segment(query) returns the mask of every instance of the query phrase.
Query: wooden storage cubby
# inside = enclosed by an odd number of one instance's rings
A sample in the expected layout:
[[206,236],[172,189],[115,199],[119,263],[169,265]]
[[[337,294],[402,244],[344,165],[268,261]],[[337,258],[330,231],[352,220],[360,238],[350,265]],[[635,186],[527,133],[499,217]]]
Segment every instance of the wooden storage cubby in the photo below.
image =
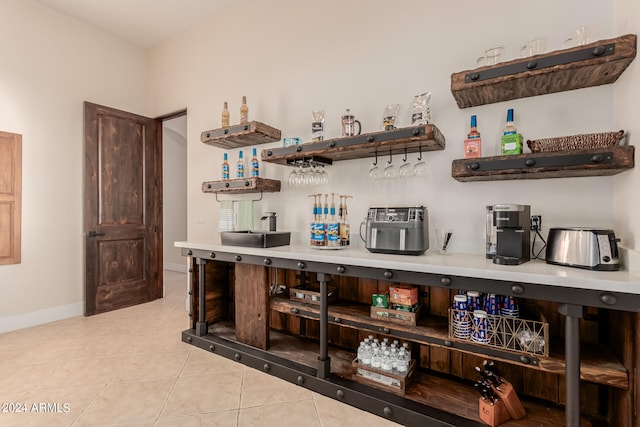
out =
[[[408,399],[420,401],[425,398],[422,391],[435,381],[441,381],[454,389],[465,389],[477,376],[474,366],[480,366],[485,359],[496,360],[502,374],[512,382],[519,395],[526,401],[527,417],[522,420],[513,420],[505,425],[532,426],[535,420],[545,425],[544,416],[557,417],[557,425],[563,425],[561,406],[564,402],[564,346],[560,337],[552,341],[549,357],[539,357],[537,365],[521,363],[512,359],[485,355],[483,345],[477,344],[472,350],[451,348],[432,341],[448,341],[447,311],[451,303],[453,290],[430,287],[422,289],[421,303],[429,314],[423,314],[416,327],[391,324],[369,318],[370,294],[389,289],[390,282],[344,277],[339,277],[330,282],[331,286],[337,286],[340,299],[329,306],[329,342],[338,350],[348,350],[354,354],[360,341],[369,335],[409,341],[414,344],[413,356],[418,360],[419,372],[406,393]],[[609,310],[589,308],[581,322],[581,399],[583,416],[597,420],[607,415],[598,412],[618,390],[625,396],[630,386],[627,368],[615,353],[622,351],[620,342],[603,340],[607,336],[610,314]],[[285,295],[271,297],[271,331],[277,330],[315,340],[319,337],[318,319],[320,314],[319,307],[291,300]],[[564,325],[555,303],[539,301],[527,301],[541,311],[549,321],[552,334],[562,335]],[[547,408],[541,412],[527,397],[544,400],[553,405],[560,405],[558,412]],[[465,416],[472,419],[477,418],[477,395],[472,392],[462,394],[474,401]],[[288,284],[296,282],[295,272],[284,273]],[[461,405],[451,395],[449,405]],[[626,315],[613,311],[614,316]],[[431,390],[429,398],[435,398]],[[451,379],[444,380],[439,374]],[[439,395],[438,400],[447,400]],[[385,327],[391,330],[385,334]],[[341,373],[347,378],[349,373]]]
[[[475,366],[481,366],[484,359],[495,360],[501,374],[511,382],[523,402],[527,414],[523,419],[508,421],[505,426],[563,425],[565,421],[564,406],[564,366],[563,342],[551,343],[551,356],[540,357],[536,365],[521,363],[508,357],[488,356],[480,344],[462,350],[437,343],[447,341],[447,313],[455,289],[422,286],[419,300],[426,312],[415,327],[378,322],[368,316],[372,293],[385,292],[393,282],[335,275],[328,284],[338,289],[339,300],[329,305],[328,339],[330,347],[331,373],[343,380],[354,381],[352,364],[359,342],[369,335],[410,342],[416,370],[403,398],[446,412],[453,412],[472,421],[479,421],[477,393],[472,385],[476,378]],[[317,367],[320,306],[289,300],[288,292],[268,297],[269,285],[276,284],[275,269],[259,265],[214,261],[206,262],[207,294],[224,295],[237,303],[221,304],[226,310],[222,316],[212,316],[209,333],[233,341],[249,344],[289,361],[301,372],[312,372]],[[632,425],[630,409],[634,404],[628,371],[634,364],[634,343],[625,338],[624,331],[637,329],[638,316],[631,313],[599,308],[586,308],[581,324],[581,409],[583,426]],[[528,300],[521,305],[535,305],[549,322],[552,335],[563,335],[564,319],[558,312],[558,303]],[[292,286],[316,281],[315,273],[280,269],[277,284]],[[384,391],[376,390],[380,398],[384,400]],[[197,267],[192,274],[197,277]]]

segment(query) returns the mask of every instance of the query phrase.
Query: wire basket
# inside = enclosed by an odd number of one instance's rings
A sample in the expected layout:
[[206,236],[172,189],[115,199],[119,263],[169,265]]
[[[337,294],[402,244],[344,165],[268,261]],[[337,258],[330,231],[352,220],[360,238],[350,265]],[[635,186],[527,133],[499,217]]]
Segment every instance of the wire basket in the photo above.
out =
[[615,146],[624,137],[624,130],[614,132],[583,134],[534,140],[527,140],[527,145],[533,153],[542,152],[559,151],[576,150],[600,148],[606,148]]
[[[473,342],[490,347],[521,352],[534,355],[549,356],[549,324],[541,313],[537,313],[540,321],[487,314],[486,339],[479,341],[473,338],[479,335],[477,328],[473,321],[473,311],[459,310],[449,308],[449,337],[464,341]],[[461,334],[459,328],[461,324],[469,325],[468,333]]]

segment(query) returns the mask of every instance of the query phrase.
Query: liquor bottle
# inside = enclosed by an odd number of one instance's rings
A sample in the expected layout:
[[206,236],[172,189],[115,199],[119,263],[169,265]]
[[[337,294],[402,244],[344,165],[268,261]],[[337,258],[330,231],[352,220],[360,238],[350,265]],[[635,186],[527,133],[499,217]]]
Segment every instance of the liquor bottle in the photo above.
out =
[[222,173],[222,178],[223,180],[227,180],[230,178],[229,174],[230,170],[229,172],[228,154],[226,153],[223,154]]
[[239,158],[237,162],[236,171],[236,177],[239,178],[244,178],[245,176],[245,168],[243,156],[243,150],[239,151]]
[[243,96],[242,104],[240,110],[240,124],[244,124],[248,123],[248,107],[246,103],[246,96]]
[[251,163],[251,177],[258,177],[259,175],[259,162],[257,158],[257,152],[256,148],[253,148],[252,154],[253,156],[250,163]]
[[518,133],[514,123],[514,109],[508,109],[507,114],[507,121],[501,139],[501,155],[513,155],[522,154],[522,135]]
[[464,142],[464,158],[476,158],[481,157],[481,136],[477,128],[477,119],[475,114],[471,116],[470,130]]
[[229,125],[229,117],[228,104],[225,100],[222,114],[222,127],[228,127]]

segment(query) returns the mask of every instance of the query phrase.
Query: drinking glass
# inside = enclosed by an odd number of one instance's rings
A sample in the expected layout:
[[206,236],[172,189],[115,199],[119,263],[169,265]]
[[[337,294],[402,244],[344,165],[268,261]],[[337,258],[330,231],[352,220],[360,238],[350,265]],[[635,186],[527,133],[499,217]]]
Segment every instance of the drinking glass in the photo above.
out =
[[287,181],[289,186],[292,187],[293,187],[297,186],[298,172],[298,168],[296,167],[294,167],[289,176]]
[[413,176],[413,168],[412,168],[410,163],[405,159],[403,163],[400,167],[399,170],[399,174],[401,178],[409,178]]
[[424,160],[420,160],[414,165],[413,170],[413,175],[416,177],[426,177],[427,175],[427,170],[426,163]]
[[399,176],[398,168],[390,162],[386,168],[385,166],[384,173],[384,178],[390,180],[398,178]]
[[380,167],[377,166],[377,163],[374,163],[372,168],[369,171],[369,177],[373,182],[380,181],[383,177],[384,179],[384,174]]

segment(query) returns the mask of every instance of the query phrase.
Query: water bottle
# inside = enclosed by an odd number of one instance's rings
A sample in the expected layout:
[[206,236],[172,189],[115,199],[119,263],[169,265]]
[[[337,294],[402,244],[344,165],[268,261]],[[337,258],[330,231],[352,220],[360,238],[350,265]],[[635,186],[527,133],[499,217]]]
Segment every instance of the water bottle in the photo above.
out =
[[391,372],[393,368],[391,356],[389,350],[385,351],[382,359],[382,363],[381,367],[383,371]]
[[375,347],[374,346],[373,353],[371,360],[371,367],[374,368],[380,369],[382,365],[382,357],[379,351],[379,348]]

